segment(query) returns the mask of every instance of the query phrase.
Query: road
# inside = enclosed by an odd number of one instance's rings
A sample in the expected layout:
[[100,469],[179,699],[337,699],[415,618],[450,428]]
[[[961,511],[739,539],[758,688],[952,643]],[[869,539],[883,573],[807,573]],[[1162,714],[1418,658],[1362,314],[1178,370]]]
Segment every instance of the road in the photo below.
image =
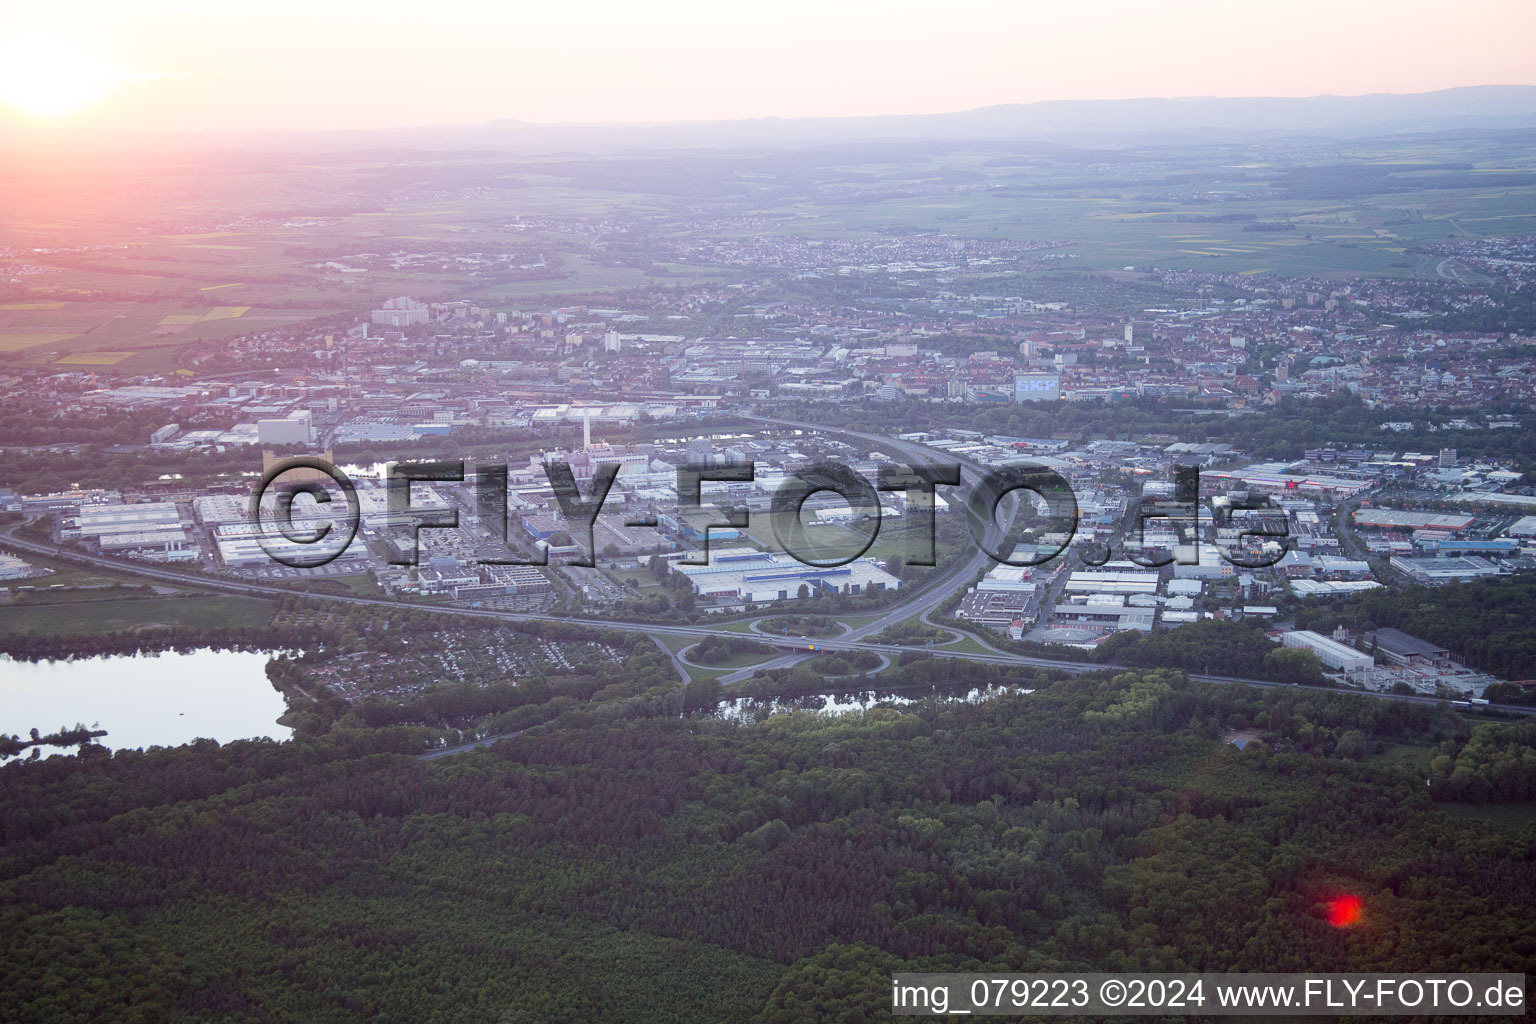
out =
[[1477,272],[1456,258],[1448,258],[1440,261],[1436,266],[1436,273],[1439,278],[1452,281],[1459,285],[1472,286],[1482,286],[1490,283],[1487,277]]
[[[910,651],[937,658],[967,662],[1048,668],[1071,674],[1110,670],[1133,670],[1134,666],[1061,660],[1004,652],[991,653],[954,651],[869,642],[857,637],[914,613],[913,604],[903,604],[868,626],[836,638],[813,640],[818,650],[871,651],[896,658]],[[275,585],[199,576],[74,551],[0,533],[0,547],[189,588],[271,598],[293,595],[293,590]],[[601,619],[577,619],[567,616],[466,607],[405,605],[438,614],[512,622],[552,622],[596,629],[703,639],[713,636],[741,639],[740,632],[700,625],[669,625]],[[314,592],[304,592],[305,597],[338,603],[399,609],[402,602],[384,598]],[[1286,688],[1294,684],[1251,678],[1189,673],[1191,679],[1205,682]],[[1445,703],[1436,698],[1365,691],[1346,691],[1377,699],[1430,704]],[[1536,715],[1536,708],[1496,704],[1487,709],[1523,716]],[[930,607],[944,598],[944,590],[924,591],[921,601]],[[748,675],[786,658],[790,663],[806,656],[797,652],[751,668]]]
[[[995,564],[982,546],[977,546],[970,558],[943,569],[939,574],[924,582],[917,592],[886,607],[876,619],[843,635],[839,640],[854,641],[877,633],[916,614],[923,619],[951,597],[957,585],[968,581]],[[914,442],[903,441],[887,436],[840,428],[833,429],[806,422],[758,416],[742,416],[747,420],[776,427],[802,430],[843,438],[856,438],[874,447],[892,449],[906,456],[911,465],[937,467],[942,463],[935,450]],[[799,653],[778,658],[721,676],[722,684],[738,682],[763,669],[790,667],[810,656]],[[984,547],[997,547],[1012,527],[1020,503],[1013,502],[1003,523],[986,522],[983,531]],[[949,456],[960,463],[962,475],[961,487],[967,491],[976,485],[988,468],[972,460]],[[833,648],[818,641],[818,648]],[[969,507],[961,505],[969,515]]]
[[521,735],[530,730],[525,729],[512,732],[489,736],[464,743],[433,750],[418,756],[423,760],[433,760],[461,753],[492,744],[499,741]]
[[[818,650],[870,651],[894,658],[914,649],[932,657],[982,663],[1050,668],[1071,674],[1132,668],[1124,665],[1050,659],[1001,651],[968,652],[875,643],[863,639],[913,615],[925,616],[948,599],[958,583],[971,579],[994,563],[980,545],[969,559],[943,570],[920,589],[886,607],[874,620],[832,639],[806,640],[806,652],[794,651],[720,677],[722,684],[737,683],[764,669],[789,667],[810,656],[810,643]],[[23,552],[187,587],[262,597],[286,597],[296,591],[282,586],[173,571],[16,538],[13,527],[0,534],[0,544]],[[406,605],[439,614],[513,622],[550,622],[645,634],[652,637],[673,636],[700,639],[716,636],[740,639],[742,633],[705,625],[673,625],[468,607]],[[743,418],[770,425],[853,438],[903,453],[916,465],[932,465],[939,462],[933,451],[919,444],[857,431],[827,428],[803,422],[752,416]],[[394,599],[304,591],[304,597],[332,602],[397,609],[403,605]],[[988,522],[984,531],[986,547],[993,547],[1007,535],[1020,504],[1014,503],[1003,523]],[[1190,673],[1198,681],[1265,686],[1290,686],[1269,680]],[[1442,703],[1437,698],[1351,690],[1373,698],[1417,703]],[[962,486],[973,486],[986,467],[962,459]],[[1536,715],[1536,708],[1491,704],[1488,708],[1519,715]],[[664,644],[660,644],[683,675],[687,670]]]

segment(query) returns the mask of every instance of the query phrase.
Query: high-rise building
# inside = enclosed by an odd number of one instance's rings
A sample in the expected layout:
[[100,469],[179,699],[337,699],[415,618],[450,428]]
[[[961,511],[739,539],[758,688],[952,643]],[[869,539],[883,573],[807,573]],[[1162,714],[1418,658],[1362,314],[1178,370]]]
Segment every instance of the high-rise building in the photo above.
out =
[[398,297],[385,302],[382,307],[371,312],[371,322],[377,325],[392,327],[404,327],[419,324],[426,324],[430,318],[430,311],[427,305],[407,297]]

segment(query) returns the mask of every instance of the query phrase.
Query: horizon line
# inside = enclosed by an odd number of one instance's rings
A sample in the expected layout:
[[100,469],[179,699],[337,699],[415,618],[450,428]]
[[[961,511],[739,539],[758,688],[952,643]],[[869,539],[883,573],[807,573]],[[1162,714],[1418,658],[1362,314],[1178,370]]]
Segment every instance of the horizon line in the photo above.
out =
[[5,111],[0,127],[29,129],[37,137],[68,137],[85,131],[119,138],[190,137],[229,138],[275,136],[361,135],[442,130],[469,130],[500,125],[514,125],[538,129],[569,128],[587,129],[691,127],[737,125],[807,123],[838,121],[886,121],[942,118],[1009,109],[1077,105],[1249,101],[1303,102],[1322,100],[1353,100],[1422,97],[1477,90],[1525,90],[1536,94],[1536,83],[1484,82],[1411,92],[1376,91],[1356,93],[1131,95],[1107,98],[1059,98],[988,103],[977,106],[931,112],[867,113],[786,115],[776,114],[749,114],[730,117],[621,120],[529,120],[511,115],[471,121],[420,121],[381,127],[347,127],[338,125],[323,127],[188,128],[104,128],[100,126],[41,121],[13,111]]

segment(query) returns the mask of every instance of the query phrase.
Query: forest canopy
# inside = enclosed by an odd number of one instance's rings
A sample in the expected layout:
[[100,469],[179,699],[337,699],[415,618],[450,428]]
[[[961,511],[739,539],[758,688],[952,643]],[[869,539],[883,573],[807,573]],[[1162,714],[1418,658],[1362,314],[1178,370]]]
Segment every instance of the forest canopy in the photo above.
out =
[[[319,736],[39,760],[0,767],[0,981],[15,1019],[117,1021],[860,1021],[883,1009],[890,970],[1523,970],[1536,954],[1536,826],[1445,813],[1480,798],[1455,780],[1487,777],[1487,799],[1517,800],[1531,791],[1530,761],[1507,756],[1529,736],[1494,722],[1472,729],[1447,707],[1374,700],[1329,690],[1202,685],[1171,669],[1105,672],[1052,683],[1000,667],[992,675],[1036,688],[977,702],[933,699],[842,716],[790,713],[745,726],[700,711],[605,718],[577,709],[485,750],[423,761],[420,729],[336,726]],[[1323,905],[1342,892],[1360,895],[1366,912],[1359,928],[1331,927]],[[953,668],[916,654],[903,668],[914,680]]]

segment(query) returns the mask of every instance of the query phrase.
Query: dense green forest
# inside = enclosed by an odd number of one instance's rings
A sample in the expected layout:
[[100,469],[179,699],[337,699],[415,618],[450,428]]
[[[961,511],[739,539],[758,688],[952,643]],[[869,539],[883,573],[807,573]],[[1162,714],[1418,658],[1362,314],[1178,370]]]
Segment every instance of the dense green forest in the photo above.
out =
[[1462,743],[1447,742],[1430,763],[1431,779],[1437,799],[1456,800],[1478,803],[1491,802],[1527,802],[1536,800],[1536,724],[1524,722],[1516,726],[1498,727],[1483,725],[1476,728],[1468,740]]
[[1187,671],[1315,685],[1327,685],[1321,661],[1311,651],[1277,646],[1259,624],[1206,620],[1148,634],[1128,630],[1112,635],[1091,653],[1095,661],[1129,666],[1182,668]]
[[[985,681],[1016,679],[1038,691],[975,703],[934,700],[840,717],[793,713],[752,726],[648,705],[614,717],[576,708],[491,748],[435,761],[418,758],[427,729],[336,724],[320,736],[40,760],[0,767],[0,976],[8,1019],[76,1021],[488,1021],[865,1021],[888,1013],[888,972],[899,967],[1020,970],[1526,970],[1536,957],[1536,826],[1443,811],[1434,799],[1489,765],[1490,799],[1518,800],[1531,786],[1528,727],[1469,724],[1446,708],[1379,701],[1333,691],[1196,685],[1174,670],[1107,673],[1044,684],[1035,672],[993,668]],[[899,683],[969,683],[969,672],[914,652],[891,672]],[[1329,925],[1322,904],[1345,892],[1364,899],[1364,921],[1343,930]],[[1261,737],[1240,750],[1226,741],[1237,729]]]
[[1265,626],[1252,621],[1206,620],[1146,634],[1132,629],[1115,633],[1087,652],[1065,644],[1049,644],[1024,639],[1014,640],[997,630],[952,618],[943,620],[953,626],[985,635],[993,646],[1023,654],[1065,661],[1088,661],[1109,666],[1139,668],[1174,668],[1193,673],[1222,675],[1314,686],[1329,686],[1320,660],[1311,651],[1277,646],[1268,636]]

